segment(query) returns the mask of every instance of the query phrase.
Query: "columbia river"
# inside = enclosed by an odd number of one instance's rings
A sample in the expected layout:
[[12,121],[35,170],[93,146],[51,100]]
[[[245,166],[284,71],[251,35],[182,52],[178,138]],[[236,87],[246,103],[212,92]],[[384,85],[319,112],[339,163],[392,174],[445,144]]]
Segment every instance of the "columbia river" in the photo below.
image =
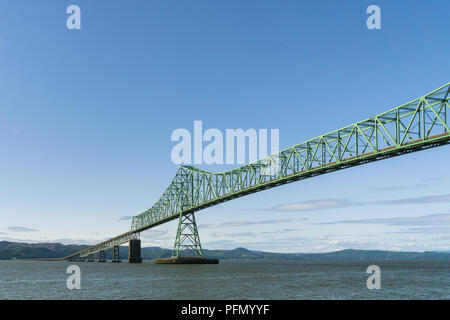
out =
[[[220,261],[220,265],[156,265],[151,261],[145,261],[141,264],[117,263],[107,263],[23,261],[0,261],[0,299],[201,299],[378,299],[450,299],[450,261],[246,261],[238,260]],[[381,270],[381,289],[368,289],[366,283],[369,275],[366,270],[369,265],[378,265]],[[81,271],[80,280],[81,289],[68,290],[66,282],[71,275],[66,273],[67,268],[73,264],[78,265]]]

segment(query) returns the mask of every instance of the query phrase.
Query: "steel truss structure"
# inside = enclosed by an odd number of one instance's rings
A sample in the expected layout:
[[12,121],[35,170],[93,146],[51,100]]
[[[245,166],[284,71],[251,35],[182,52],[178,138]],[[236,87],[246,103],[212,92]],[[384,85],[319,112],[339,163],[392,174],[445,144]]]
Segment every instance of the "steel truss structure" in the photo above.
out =
[[194,213],[190,213],[185,215],[180,215],[179,219],[179,223],[173,251],[172,257],[203,257],[203,253],[202,250],[199,236]]
[[[243,196],[281,185],[351,167],[443,145],[450,143],[448,115],[450,107],[449,103],[450,83],[447,84],[419,98],[378,115],[304,142],[257,161],[226,172],[213,173],[189,166],[180,166],[174,178],[159,200],[150,208],[133,218],[130,231],[72,255],[85,256],[126,242],[143,231],[174,219],[180,219],[173,255],[178,256],[181,248],[188,248],[181,245],[184,236],[182,229],[189,225],[193,228],[190,232],[195,235],[193,253],[201,255],[201,247],[193,213],[202,209]],[[186,221],[190,216],[194,220],[190,225]]]

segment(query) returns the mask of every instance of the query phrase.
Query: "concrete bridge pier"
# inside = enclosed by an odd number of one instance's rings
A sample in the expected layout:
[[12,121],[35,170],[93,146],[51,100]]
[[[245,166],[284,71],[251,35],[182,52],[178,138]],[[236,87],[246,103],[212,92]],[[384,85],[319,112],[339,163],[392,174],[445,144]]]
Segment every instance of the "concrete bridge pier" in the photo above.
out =
[[113,249],[113,258],[111,262],[115,263],[117,262],[121,262],[119,255],[119,246],[114,246]]
[[93,255],[94,254],[88,254],[88,260],[87,258],[86,262],[94,262]]
[[102,250],[101,249],[98,253],[98,258],[97,262],[106,262],[105,258],[104,257],[104,251]]
[[141,240],[139,239],[130,239],[129,244],[129,257],[128,262],[131,263],[142,263],[141,252]]
[[68,259],[69,262],[79,262],[80,259],[80,255],[79,254],[74,256],[73,256]]

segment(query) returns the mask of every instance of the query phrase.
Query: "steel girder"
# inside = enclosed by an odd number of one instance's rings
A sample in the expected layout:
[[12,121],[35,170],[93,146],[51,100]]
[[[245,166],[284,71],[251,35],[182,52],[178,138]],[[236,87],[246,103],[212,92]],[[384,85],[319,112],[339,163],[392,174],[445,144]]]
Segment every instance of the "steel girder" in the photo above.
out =
[[85,256],[126,242],[140,232],[180,217],[217,204],[273,187],[346,168],[426,149],[450,143],[449,117],[450,105],[450,82],[443,86],[419,98],[378,115],[304,142],[257,161],[232,170],[218,173],[212,173],[190,166],[180,166],[174,178],[159,200],[150,208],[132,219],[131,231],[74,254],[69,257],[79,254]]
[[422,97],[371,118],[365,120],[307,141],[281,151],[268,157],[229,171],[218,173],[213,173],[189,166],[181,166],[169,186],[154,206],[133,218],[131,231],[140,231],[164,221],[175,219],[181,214],[186,214],[248,194],[272,187],[336,170],[445,144],[449,142],[449,97],[450,83],[441,87]]
[[178,227],[174,247],[172,257],[203,257],[203,253],[198,232],[197,226],[194,213],[193,212],[185,215],[180,215]]

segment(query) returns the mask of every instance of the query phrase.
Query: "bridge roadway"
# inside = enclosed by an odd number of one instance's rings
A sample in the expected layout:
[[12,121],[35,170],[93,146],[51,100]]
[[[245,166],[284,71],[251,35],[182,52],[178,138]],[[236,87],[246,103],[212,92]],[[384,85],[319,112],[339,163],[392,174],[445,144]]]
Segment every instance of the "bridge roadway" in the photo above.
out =
[[296,181],[368,163],[440,146],[450,144],[450,132],[448,123],[450,82],[426,95],[376,116],[302,143],[260,160],[229,171],[218,173],[207,172],[190,166],[180,166],[172,182],[154,206],[133,218],[131,230],[127,232],[60,259],[67,260],[76,257],[85,257],[125,243],[139,237],[139,233],[159,225],[203,209],[250,194]]

